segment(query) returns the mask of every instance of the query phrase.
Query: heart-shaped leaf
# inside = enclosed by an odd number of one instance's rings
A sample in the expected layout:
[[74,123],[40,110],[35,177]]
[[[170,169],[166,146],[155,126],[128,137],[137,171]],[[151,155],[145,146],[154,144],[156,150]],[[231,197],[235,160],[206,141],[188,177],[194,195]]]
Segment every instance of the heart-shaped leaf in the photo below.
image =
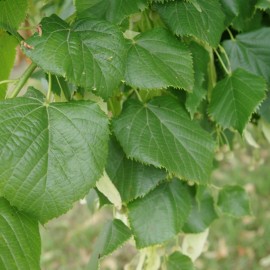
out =
[[41,21],[42,35],[35,34],[26,41],[29,46],[33,49],[23,47],[25,54],[44,70],[65,77],[69,81],[86,88],[86,89],[95,91],[105,99],[113,95],[124,76],[125,58],[126,50],[125,41],[121,32],[117,27],[104,21],[95,21],[87,19],[81,19],[71,25],[69,25],[54,14],[50,17],[45,18]]
[[16,98],[0,102],[0,193],[9,200],[11,204],[35,215],[42,222],[65,213],[72,205],[72,203],[86,195],[95,184],[103,172],[107,156],[108,126],[108,119],[96,103],[85,101],[65,103],[53,103],[49,105],[44,104],[39,100],[31,98]]

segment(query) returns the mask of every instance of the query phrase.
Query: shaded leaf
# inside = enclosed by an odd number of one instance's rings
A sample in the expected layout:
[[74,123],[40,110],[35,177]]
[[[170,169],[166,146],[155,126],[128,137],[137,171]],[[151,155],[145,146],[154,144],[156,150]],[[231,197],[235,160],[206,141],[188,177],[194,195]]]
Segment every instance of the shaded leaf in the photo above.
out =
[[201,102],[205,97],[207,93],[207,80],[209,75],[208,74],[209,54],[203,47],[198,44],[194,42],[189,43],[189,48],[191,51],[194,64],[195,77],[195,81],[194,86],[191,93],[187,93],[187,98],[185,104],[185,106],[189,112],[192,118],[193,116],[197,110]]
[[232,69],[235,70],[238,68],[242,68],[252,73],[257,75],[262,76],[270,83],[270,56],[269,52],[270,34],[270,28],[262,28],[255,31],[237,35],[235,40],[227,40],[222,43],[229,57]]
[[[221,35],[224,29],[224,19],[225,17],[221,9],[220,4],[218,0],[214,0],[210,1],[206,0],[201,0],[197,2],[197,6],[194,6],[194,4],[184,1],[177,0],[177,1],[172,2],[165,5],[158,5],[157,9],[160,15],[163,20],[169,27],[174,34],[183,36],[187,35],[187,36],[191,35],[197,38],[210,44],[211,46],[216,47],[220,41]],[[197,8],[199,7],[201,11]]]
[[209,112],[216,122],[220,124],[222,127],[227,128],[232,127],[236,129],[241,133],[242,133],[246,125],[257,106],[261,103],[265,96],[266,83],[262,78],[252,74],[246,71],[241,69],[236,69],[232,74],[228,76],[224,79],[218,82],[213,90],[211,100],[209,107]]
[[217,205],[224,215],[225,214],[235,217],[240,217],[244,216],[249,215],[251,214],[250,203],[249,198],[246,192],[242,187],[238,186],[225,186],[219,193]]
[[142,104],[132,99],[126,103],[121,115],[113,121],[113,128],[116,136],[128,157],[134,158],[142,162],[153,165],[157,167],[164,167],[169,171],[176,174],[179,178],[206,183],[211,170],[214,146],[211,136],[195,123],[191,121],[187,113],[181,105],[174,98],[167,96],[153,98],[148,104]]
[[110,178],[120,193],[121,197],[124,202],[128,202],[137,198],[145,195],[162,181],[166,178],[166,173],[164,170],[158,169],[153,166],[147,166],[133,160],[128,159],[123,151],[115,139],[111,139],[109,146],[109,152],[106,170]]
[[86,88],[86,90],[90,90],[95,91],[104,98],[111,97],[116,90],[119,84],[124,75],[125,53],[126,53],[125,41],[122,34],[117,27],[104,21],[95,21],[84,19],[76,21],[73,25],[69,25],[54,14],[52,16],[45,18],[41,21],[42,29],[42,36],[36,34],[28,39],[26,43],[33,47],[33,49],[23,48],[25,54],[44,70],[64,77],[69,81]]
[[191,206],[189,193],[187,188],[180,180],[176,179],[171,182],[162,184],[142,198],[139,198],[128,204],[128,216],[135,239],[137,248],[141,248],[156,244],[159,244],[171,238],[179,233],[189,213]]
[[173,253],[167,258],[166,263],[167,270],[180,270],[178,269],[185,270],[195,270],[195,268],[190,258],[177,251],[176,251]]
[[217,214],[215,210],[213,197],[212,196],[208,189],[202,186],[197,186],[196,195],[192,200],[192,208],[189,215],[188,219],[183,228],[184,233],[198,233],[202,232],[207,229],[214,220],[218,218]]
[[194,80],[191,55],[185,45],[180,42],[167,31],[160,28],[152,30],[136,36],[129,47],[127,59],[127,65],[125,78],[127,83],[134,87],[145,89],[165,88],[169,86],[172,86],[176,88],[183,88],[186,90],[191,91],[193,86]]
[[103,228],[95,244],[95,247],[93,252],[89,263],[87,267],[87,269],[95,270],[99,269],[99,259],[100,259],[105,256],[110,254],[121,246],[132,236],[131,233],[130,229],[121,221],[117,219],[114,219],[114,220],[107,223]]
[[145,9],[148,5],[147,0],[131,0],[133,1],[127,0],[96,0],[92,1],[84,0],[78,0],[75,2],[78,16],[80,18],[86,17],[91,18],[105,19],[109,21],[117,24],[121,23],[124,18],[132,14],[140,11]]
[[0,269],[6,269],[31,270],[35,270],[40,269],[39,263],[40,261],[41,245],[40,240],[39,229],[37,220],[36,220],[22,212],[20,212],[16,209],[11,206],[8,201],[0,197]]
[[100,177],[104,168],[107,156],[108,126],[108,120],[97,104],[87,101],[64,103],[53,103],[49,105],[32,98],[16,98],[0,102],[0,189],[4,197],[17,207],[33,214],[43,223],[50,219],[66,212],[74,202],[86,195]]

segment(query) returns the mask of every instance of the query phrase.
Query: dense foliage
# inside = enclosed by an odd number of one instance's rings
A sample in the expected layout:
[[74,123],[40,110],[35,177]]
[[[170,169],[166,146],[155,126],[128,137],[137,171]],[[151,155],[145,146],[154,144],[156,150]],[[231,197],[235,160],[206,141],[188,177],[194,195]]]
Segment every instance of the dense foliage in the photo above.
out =
[[[86,269],[98,269],[101,260],[133,237],[138,249],[161,245],[169,247],[163,254],[154,253],[152,247],[150,253],[143,253],[137,269],[195,269],[192,262],[200,255],[211,223],[221,215],[240,217],[250,214],[249,199],[243,187],[229,185],[217,187],[209,181],[211,172],[218,164],[218,157],[225,145],[233,151],[234,137],[240,135],[245,139],[252,140],[246,130],[248,122],[261,125],[264,133],[269,135],[270,101],[267,91],[270,80],[270,3],[266,0],[96,0],[69,0],[33,1],[22,0],[14,1],[0,0],[0,199],[0,269],[40,269],[40,240],[38,226],[67,212],[76,201],[87,196],[98,196],[101,206],[111,203],[116,218],[105,225]],[[16,54],[15,49],[18,44],[21,50],[31,63],[22,76],[15,80],[9,80]],[[43,87],[28,87],[27,91],[21,91],[31,75],[43,81]],[[181,249],[179,245],[172,247],[172,240],[180,235],[184,236]]]

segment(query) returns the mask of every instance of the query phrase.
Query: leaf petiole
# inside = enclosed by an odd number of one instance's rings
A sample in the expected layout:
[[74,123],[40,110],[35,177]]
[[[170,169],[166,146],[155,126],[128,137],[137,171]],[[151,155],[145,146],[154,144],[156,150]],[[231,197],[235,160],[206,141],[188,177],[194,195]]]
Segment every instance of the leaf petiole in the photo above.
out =
[[220,55],[216,49],[213,49],[218,58],[219,61],[222,67],[226,73],[226,74],[230,75],[231,73],[232,72],[228,70],[222,59]]
[[33,72],[36,68],[37,66],[36,64],[32,62],[21,77],[18,80],[17,84],[11,94],[9,98],[13,98],[17,96],[29,78]]

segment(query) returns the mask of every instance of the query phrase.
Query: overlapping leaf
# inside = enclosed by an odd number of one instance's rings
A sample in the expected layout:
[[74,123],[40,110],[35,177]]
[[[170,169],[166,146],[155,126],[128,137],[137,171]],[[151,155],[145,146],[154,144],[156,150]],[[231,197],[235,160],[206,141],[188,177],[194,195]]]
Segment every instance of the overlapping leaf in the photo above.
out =
[[[8,79],[15,60],[16,51],[15,49],[17,45],[17,42],[15,38],[0,30],[0,57],[1,61],[0,76],[0,81]],[[0,85],[0,100],[4,99],[6,92],[7,86],[3,84],[4,85]]]
[[135,239],[137,247],[141,248],[152,245],[161,243],[171,238],[179,233],[189,213],[191,205],[188,189],[180,180],[176,179],[171,182],[162,184],[142,198],[136,200],[128,204],[128,213],[130,222]]
[[104,21],[95,21],[87,19],[82,19],[70,25],[55,15],[45,18],[41,21],[42,29],[42,35],[35,34],[26,41],[33,49],[24,48],[24,52],[38,65],[45,70],[64,77],[69,81],[86,88],[86,89],[95,91],[104,98],[112,96],[124,75],[125,56],[126,52],[125,41],[121,32],[114,26]]
[[146,166],[138,162],[126,158],[125,154],[115,139],[111,139],[110,143],[108,159],[106,170],[107,173],[119,192],[123,201],[128,202],[138,197],[143,196],[151,190],[161,181],[165,179],[166,175],[165,170],[158,169],[152,166]]
[[172,86],[176,88],[183,88],[186,90],[191,91],[193,86],[194,80],[191,55],[187,48],[167,31],[163,29],[159,28],[141,34],[135,37],[128,50],[126,74],[126,82],[132,86],[145,89],[165,88],[169,86]]
[[177,0],[172,2],[165,5],[158,5],[157,9],[163,20],[170,28],[175,35],[186,35],[190,36],[191,35],[210,44],[211,46],[216,47],[220,41],[221,35],[224,29],[224,15],[221,9],[220,4],[218,0],[201,0],[197,2],[197,6],[191,3],[184,1]]
[[269,52],[270,34],[270,28],[261,28],[261,29],[254,31],[237,35],[235,40],[227,40],[222,43],[229,57],[232,69],[242,68],[248,71],[257,75],[262,76],[270,83],[270,56]]
[[125,243],[132,235],[130,229],[121,221],[117,219],[114,219],[114,220],[107,223],[104,227],[95,245],[95,248],[92,255],[89,263],[87,267],[87,269],[91,270],[95,270],[99,269],[99,259],[101,259],[105,256],[110,254]]
[[202,186],[198,186],[196,192],[196,196],[194,196],[192,201],[193,205],[189,215],[188,219],[183,228],[184,233],[198,233],[202,232],[207,229],[214,220],[218,217],[216,212],[215,209],[213,197],[207,188]]
[[167,96],[153,98],[148,104],[142,104],[131,99],[126,105],[121,115],[113,121],[113,128],[116,136],[128,157],[134,158],[142,162],[159,167],[163,167],[179,176],[181,178],[206,183],[211,170],[214,146],[211,136],[190,119],[186,111],[174,98]]
[[39,230],[38,225],[38,221],[10,206],[8,201],[1,197],[0,198],[0,269],[6,269],[35,270],[40,269],[39,263],[40,259],[41,248]]
[[168,257],[166,261],[166,264],[167,270],[180,270],[178,269],[185,270],[195,270],[194,266],[190,258],[177,251],[176,251]]
[[28,1],[26,0],[21,0],[11,1],[5,0],[7,1],[0,1],[0,28],[10,31],[11,33],[15,33],[19,26],[26,16],[26,14],[28,6]]
[[141,10],[143,10],[148,6],[147,0],[131,0],[133,1],[127,0],[96,0],[92,1],[82,0],[76,0],[76,6],[78,17],[83,18],[83,17],[105,19],[111,22],[119,24],[126,17]]
[[191,93],[187,93],[187,98],[185,104],[185,105],[191,116],[192,117],[197,110],[201,102],[205,97],[207,92],[207,79],[208,73],[207,75],[209,60],[209,54],[203,47],[198,44],[192,41],[189,45],[190,51],[191,49],[194,65],[195,77],[195,81],[194,86]]
[[219,192],[218,201],[218,206],[223,213],[234,217],[240,217],[248,215],[252,214],[251,213],[249,198],[246,192],[242,187],[238,186],[226,186]]
[[242,133],[251,115],[255,109],[265,97],[266,84],[263,78],[259,77],[241,69],[236,69],[231,75],[220,81],[217,84],[213,90],[211,101],[209,107],[209,111],[212,116],[219,124],[225,128],[233,127]]
[[87,101],[64,103],[53,103],[45,106],[41,101],[31,98],[17,98],[0,102],[0,189],[2,194],[15,206],[33,214],[42,222],[65,213],[72,205],[72,203],[86,195],[91,187],[93,187],[103,172],[107,155],[108,127],[108,120],[97,104]]

